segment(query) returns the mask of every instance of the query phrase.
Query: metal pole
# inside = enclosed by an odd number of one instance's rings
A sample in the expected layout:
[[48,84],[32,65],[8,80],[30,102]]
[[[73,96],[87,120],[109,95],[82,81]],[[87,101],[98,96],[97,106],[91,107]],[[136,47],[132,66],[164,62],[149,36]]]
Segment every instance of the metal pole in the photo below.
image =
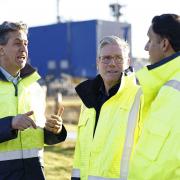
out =
[[59,10],[59,0],[57,0],[57,23],[60,23],[60,19]]

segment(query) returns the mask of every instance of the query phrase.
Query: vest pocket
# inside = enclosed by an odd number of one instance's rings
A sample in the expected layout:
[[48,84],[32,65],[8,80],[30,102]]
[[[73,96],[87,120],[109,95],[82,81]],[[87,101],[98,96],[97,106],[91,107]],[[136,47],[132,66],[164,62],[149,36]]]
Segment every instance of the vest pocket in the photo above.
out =
[[151,130],[147,129],[145,129],[140,138],[136,150],[138,153],[140,155],[144,157],[149,160],[153,161],[157,160],[158,157],[162,149],[162,148],[166,141],[169,134],[170,130],[164,131],[166,130],[159,132],[155,132]]
[[82,112],[81,113],[79,118],[78,127],[78,128],[82,126],[86,126],[87,123],[89,119],[94,119],[95,117],[95,110],[93,109],[86,109]]

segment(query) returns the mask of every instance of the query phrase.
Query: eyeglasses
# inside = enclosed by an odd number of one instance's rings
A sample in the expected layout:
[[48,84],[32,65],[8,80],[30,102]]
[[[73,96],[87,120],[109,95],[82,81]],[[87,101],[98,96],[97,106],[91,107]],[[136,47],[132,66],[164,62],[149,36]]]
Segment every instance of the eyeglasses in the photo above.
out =
[[124,62],[123,57],[119,55],[113,55],[115,56],[108,55],[106,56],[100,56],[99,59],[100,59],[102,63],[106,64],[110,64],[108,63],[112,62],[113,59],[114,61],[114,63],[117,64],[123,64]]

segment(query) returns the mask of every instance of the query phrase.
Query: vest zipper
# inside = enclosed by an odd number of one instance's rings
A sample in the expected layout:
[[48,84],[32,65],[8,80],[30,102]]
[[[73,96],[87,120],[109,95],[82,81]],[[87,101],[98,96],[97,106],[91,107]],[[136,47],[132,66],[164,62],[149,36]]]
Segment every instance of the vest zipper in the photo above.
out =
[[15,84],[13,83],[15,90],[15,96],[18,96],[18,88],[17,84]]

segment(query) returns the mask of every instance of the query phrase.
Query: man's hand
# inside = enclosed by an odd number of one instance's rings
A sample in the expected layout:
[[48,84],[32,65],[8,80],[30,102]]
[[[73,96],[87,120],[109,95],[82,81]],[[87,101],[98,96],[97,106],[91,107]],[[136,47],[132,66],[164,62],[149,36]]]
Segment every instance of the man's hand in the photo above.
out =
[[51,116],[49,119],[48,117],[45,125],[45,129],[54,133],[55,134],[59,134],[61,132],[62,128],[63,121],[61,117],[63,113],[64,109],[65,108],[61,105],[60,105],[59,109],[56,115],[51,115]]
[[12,127],[13,129],[22,130],[22,131],[30,127],[32,127],[36,129],[36,125],[34,121],[28,116],[31,116],[33,113],[33,111],[30,111],[24,114],[22,114],[15,116],[12,120]]

